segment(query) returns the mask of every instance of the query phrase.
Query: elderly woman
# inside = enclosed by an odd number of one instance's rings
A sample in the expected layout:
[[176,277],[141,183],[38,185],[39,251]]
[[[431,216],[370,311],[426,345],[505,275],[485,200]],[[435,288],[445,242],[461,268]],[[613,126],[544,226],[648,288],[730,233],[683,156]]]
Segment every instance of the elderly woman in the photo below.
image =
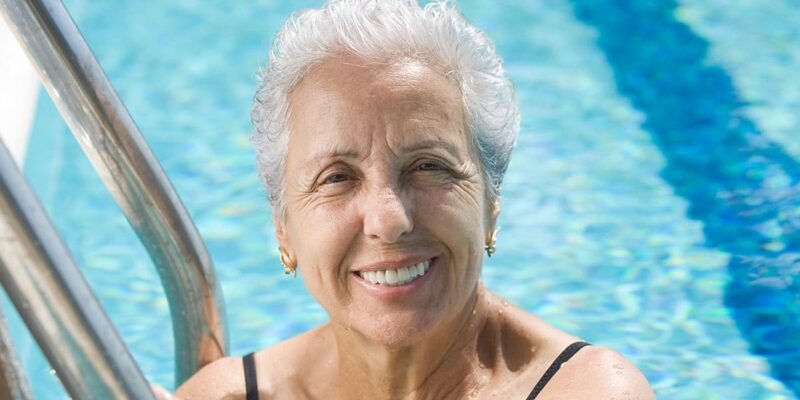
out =
[[435,2],[422,8],[413,0],[330,0],[322,9],[302,11],[288,20],[274,41],[268,68],[263,72],[252,115],[256,130],[254,138],[262,179],[269,193],[282,264],[288,274],[298,270],[308,290],[329,314],[330,322],[274,346],[243,357],[223,358],[203,368],[177,391],[181,399],[241,398],[284,399],[448,399],[475,398],[514,399],[649,399],[654,397],[643,375],[619,354],[603,347],[589,345],[499,298],[480,284],[483,255],[495,252],[500,185],[519,129],[519,114],[512,87],[488,38],[466,21],[450,2]]

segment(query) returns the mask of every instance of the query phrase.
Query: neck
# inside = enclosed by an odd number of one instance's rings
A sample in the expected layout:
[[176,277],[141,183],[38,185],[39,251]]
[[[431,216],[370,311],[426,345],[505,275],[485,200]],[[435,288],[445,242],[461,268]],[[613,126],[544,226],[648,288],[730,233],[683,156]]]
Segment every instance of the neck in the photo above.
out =
[[390,347],[377,343],[358,333],[341,327],[332,326],[337,347],[338,376],[348,381],[340,381],[340,387],[344,398],[381,398],[385,399],[416,398],[461,398],[481,386],[485,379],[476,373],[482,366],[477,355],[481,353],[479,337],[490,317],[484,288],[479,284],[461,311],[453,318],[441,324],[435,329],[411,344],[399,347]]

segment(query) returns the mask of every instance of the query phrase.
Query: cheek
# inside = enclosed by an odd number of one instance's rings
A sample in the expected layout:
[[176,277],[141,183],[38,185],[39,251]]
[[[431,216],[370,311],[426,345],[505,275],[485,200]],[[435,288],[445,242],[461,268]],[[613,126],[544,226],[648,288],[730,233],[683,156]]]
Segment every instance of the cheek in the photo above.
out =
[[416,197],[417,208],[416,212],[417,216],[416,220],[430,227],[433,231],[441,234],[440,239],[452,238],[460,241],[463,246],[475,241],[481,242],[484,228],[485,200],[481,195],[482,191],[481,186],[469,182],[458,185],[454,185],[445,189],[418,193]]
[[481,197],[465,196],[466,192],[458,190],[447,190],[429,194],[417,200],[417,222],[423,224],[434,240],[445,247],[446,263],[440,264],[443,268],[438,275],[439,290],[436,295],[436,302],[441,310],[447,313],[456,312],[464,307],[479,280],[483,258],[483,202]]
[[456,282],[460,285],[464,284],[464,279],[471,280],[478,275],[481,263],[484,238],[484,202],[482,197],[473,195],[470,190],[450,190],[428,193],[424,196],[418,196],[417,222],[422,224],[432,235],[446,247],[452,258],[452,266],[451,273],[455,275],[451,282]]
[[344,262],[349,251],[359,230],[350,207],[320,205],[314,208],[304,209],[302,213],[297,213],[290,226],[289,237],[290,242],[295,251],[299,268],[306,287],[315,299],[323,305],[330,304],[330,297],[340,297],[343,288],[341,284],[347,273]]

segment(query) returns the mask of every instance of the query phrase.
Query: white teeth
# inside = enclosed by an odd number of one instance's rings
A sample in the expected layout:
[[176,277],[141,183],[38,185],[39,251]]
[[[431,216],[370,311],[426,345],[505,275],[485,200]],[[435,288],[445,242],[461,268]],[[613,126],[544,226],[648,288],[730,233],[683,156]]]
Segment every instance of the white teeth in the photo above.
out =
[[398,281],[398,277],[397,270],[386,270],[385,273],[386,276],[386,280],[389,285],[393,285],[397,283]]
[[374,284],[395,286],[408,283],[425,274],[429,268],[430,264],[430,261],[425,261],[420,263],[396,269],[377,271],[359,272],[359,275],[366,280]]
[[374,280],[370,280],[370,282],[382,284],[386,284],[387,282],[385,276],[385,272],[383,271],[376,271],[375,273],[376,279]]
[[397,270],[398,280],[400,282],[405,282],[410,280],[411,276],[408,267],[404,267]]

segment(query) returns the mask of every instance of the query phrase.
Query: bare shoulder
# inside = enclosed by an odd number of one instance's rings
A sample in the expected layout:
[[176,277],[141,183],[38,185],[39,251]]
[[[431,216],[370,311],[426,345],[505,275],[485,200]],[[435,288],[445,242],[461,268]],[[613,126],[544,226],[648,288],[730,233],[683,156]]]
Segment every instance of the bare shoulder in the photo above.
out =
[[329,365],[330,350],[334,347],[330,342],[331,338],[327,336],[327,331],[323,325],[255,353],[255,360],[259,393],[263,398],[284,399],[309,398],[308,383],[316,381],[321,368],[325,365]]
[[615,351],[601,346],[587,346],[582,349],[563,365],[559,371],[541,393],[541,399],[556,399],[567,398],[579,400],[586,399],[649,400],[656,399],[651,388],[643,374],[629,361],[622,355]]
[[183,400],[216,399],[234,399],[243,398],[244,394],[244,382],[242,360],[240,357],[226,357],[217,360],[207,365],[197,372],[178,389],[175,394],[176,398]]
[[[586,399],[649,400],[655,397],[646,379],[636,366],[619,353],[606,347],[591,345],[582,348],[563,364],[536,399]],[[505,382],[503,386],[509,395],[504,397],[522,398],[529,393],[548,368],[569,345],[582,340],[559,329],[527,311],[508,303],[498,296],[487,292],[489,304],[499,304],[503,311],[501,343],[507,350],[502,353],[515,356],[506,361],[508,365],[523,365],[510,381]],[[513,358],[528,354],[516,363]]]
[[[321,329],[317,328],[258,351],[254,356],[257,383],[259,395],[268,398],[297,398],[308,397],[303,395],[303,383],[300,378],[305,376],[299,373],[302,365],[309,365],[307,358],[318,348],[325,345],[320,333]],[[236,400],[245,398],[246,389],[242,357],[227,357],[215,361],[202,368],[179,388],[175,395],[179,400],[224,399]]]

